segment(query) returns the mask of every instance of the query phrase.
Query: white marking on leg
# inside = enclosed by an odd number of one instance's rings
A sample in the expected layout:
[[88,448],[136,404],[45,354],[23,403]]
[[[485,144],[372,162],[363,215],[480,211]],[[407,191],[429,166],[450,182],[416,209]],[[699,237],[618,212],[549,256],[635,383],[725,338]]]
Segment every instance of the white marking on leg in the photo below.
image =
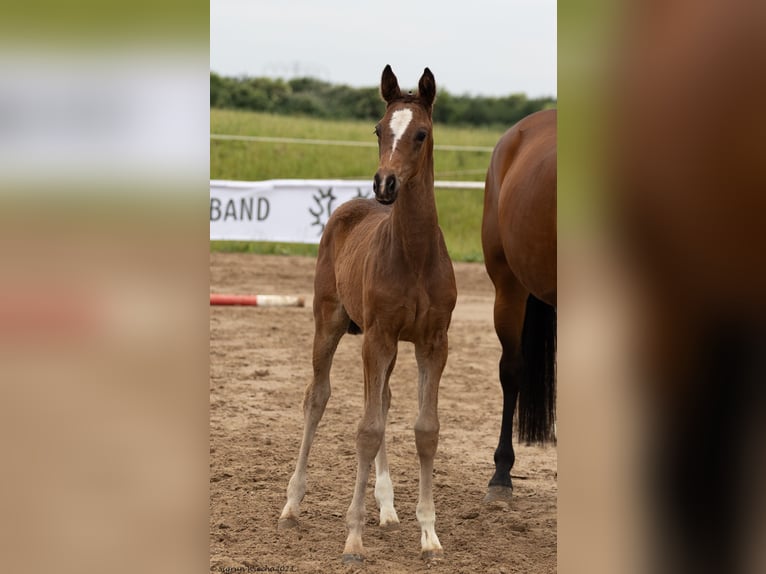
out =
[[399,523],[399,519],[394,507],[394,495],[392,482],[387,467],[383,470],[376,457],[376,473],[375,498],[378,504],[380,511],[380,526],[391,526]]
[[421,551],[425,552],[443,550],[435,530],[435,512],[433,503],[422,502],[417,505],[416,515],[421,527]]
[[440,552],[442,547],[435,531],[435,506],[433,500],[433,453],[429,456],[420,455],[420,481],[419,498],[416,510],[416,515],[421,528],[421,549],[422,553],[434,552]]
[[406,131],[412,119],[413,115],[412,110],[408,108],[404,108],[399,110],[394,111],[389,124],[394,136],[394,140],[392,146],[391,156],[392,158],[398,143]]

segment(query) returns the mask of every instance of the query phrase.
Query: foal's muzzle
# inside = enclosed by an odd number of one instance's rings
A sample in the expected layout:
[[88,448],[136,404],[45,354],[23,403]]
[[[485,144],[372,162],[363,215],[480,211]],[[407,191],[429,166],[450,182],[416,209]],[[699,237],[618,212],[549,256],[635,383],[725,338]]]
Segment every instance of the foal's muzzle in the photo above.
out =
[[376,200],[381,203],[387,205],[392,203],[396,200],[399,188],[399,179],[393,174],[389,174],[384,177],[379,171],[374,177],[373,189],[374,191]]

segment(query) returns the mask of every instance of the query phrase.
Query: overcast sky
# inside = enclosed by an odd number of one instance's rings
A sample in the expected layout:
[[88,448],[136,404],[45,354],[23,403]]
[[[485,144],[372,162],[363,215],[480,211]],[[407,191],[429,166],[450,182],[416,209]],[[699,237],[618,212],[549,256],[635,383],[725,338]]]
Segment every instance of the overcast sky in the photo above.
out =
[[403,89],[415,88],[424,67],[430,67],[438,85],[454,94],[504,95],[522,92],[531,97],[556,96],[556,0],[355,0],[210,0],[210,70],[223,75],[275,76],[286,77],[310,75],[332,82],[360,86],[377,86],[384,66],[391,63]]

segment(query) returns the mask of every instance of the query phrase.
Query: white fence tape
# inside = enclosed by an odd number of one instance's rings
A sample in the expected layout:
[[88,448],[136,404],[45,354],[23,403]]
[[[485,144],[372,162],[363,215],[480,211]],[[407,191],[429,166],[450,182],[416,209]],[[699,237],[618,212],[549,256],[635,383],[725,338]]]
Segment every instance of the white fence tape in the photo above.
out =
[[[371,141],[335,140],[262,136],[233,135],[221,134],[210,134],[210,140],[229,141],[237,141],[271,143],[281,143],[315,145],[343,146],[350,147],[378,147],[377,142]],[[473,146],[442,144],[434,144],[434,150],[441,151],[459,151],[491,153],[495,149],[491,146]]]
[[[372,180],[272,180],[257,182],[210,180],[210,240],[223,240],[269,241],[318,244],[327,221],[332,212],[344,202],[357,197],[373,197]],[[436,182],[435,187],[442,188],[483,189],[483,182]]]

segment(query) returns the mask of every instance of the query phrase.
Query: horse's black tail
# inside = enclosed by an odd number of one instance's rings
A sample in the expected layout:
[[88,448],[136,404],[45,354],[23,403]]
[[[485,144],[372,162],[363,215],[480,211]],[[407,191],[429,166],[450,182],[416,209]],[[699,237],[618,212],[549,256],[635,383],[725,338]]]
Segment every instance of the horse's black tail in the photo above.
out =
[[556,393],[556,332],[557,326],[556,309],[530,294],[527,300],[525,318],[522,335],[522,353],[525,365],[525,375],[520,382],[518,406],[518,439],[528,444],[534,443],[543,444],[557,441],[554,430]]

